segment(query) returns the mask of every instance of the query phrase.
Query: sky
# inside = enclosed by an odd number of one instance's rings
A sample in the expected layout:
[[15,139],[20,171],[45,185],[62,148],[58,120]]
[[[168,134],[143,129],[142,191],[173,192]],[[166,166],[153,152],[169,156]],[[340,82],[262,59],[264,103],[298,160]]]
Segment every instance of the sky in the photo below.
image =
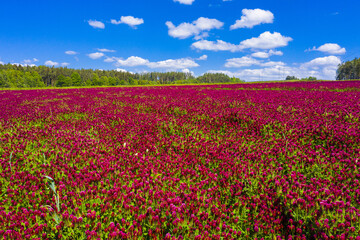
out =
[[168,71],[192,72],[196,77],[208,72],[219,72],[248,81],[275,80],[283,79],[289,75],[301,78],[312,76],[322,79],[334,80],[338,64],[360,56],[360,37],[358,11],[360,7],[360,1],[354,0],[335,1],[331,0],[254,0],[250,1],[238,0],[126,0],[51,1],[47,0],[24,1],[13,0],[1,2],[0,27],[0,63],[7,63],[29,65],[65,66],[78,69],[86,68],[135,72]]

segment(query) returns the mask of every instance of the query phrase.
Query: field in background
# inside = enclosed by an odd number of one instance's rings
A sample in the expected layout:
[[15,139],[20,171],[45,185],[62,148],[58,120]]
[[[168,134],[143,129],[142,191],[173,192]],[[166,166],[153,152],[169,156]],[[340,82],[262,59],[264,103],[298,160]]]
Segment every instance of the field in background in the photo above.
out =
[[360,82],[308,82],[152,87],[114,88],[53,89],[0,91],[0,234],[7,239],[99,239],[277,239],[331,239],[356,239],[360,234],[360,175],[359,171],[360,147]]

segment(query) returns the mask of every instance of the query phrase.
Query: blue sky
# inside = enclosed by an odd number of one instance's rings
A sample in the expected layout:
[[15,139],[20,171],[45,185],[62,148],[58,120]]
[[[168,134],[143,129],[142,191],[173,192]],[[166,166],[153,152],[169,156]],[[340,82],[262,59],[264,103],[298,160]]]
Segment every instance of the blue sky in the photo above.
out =
[[251,1],[235,0],[179,0],[85,1],[22,1],[14,0],[2,2],[2,12],[0,16],[0,63],[8,63],[63,66],[74,68],[115,69],[132,72],[157,71],[191,71],[197,76],[207,72],[221,72],[249,81],[279,79],[291,74],[300,77],[314,76],[324,79],[334,79],[337,65],[341,62],[360,56],[360,37],[358,11],[360,7],[360,2],[353,0],[334,1],[312,0],[255,0]]

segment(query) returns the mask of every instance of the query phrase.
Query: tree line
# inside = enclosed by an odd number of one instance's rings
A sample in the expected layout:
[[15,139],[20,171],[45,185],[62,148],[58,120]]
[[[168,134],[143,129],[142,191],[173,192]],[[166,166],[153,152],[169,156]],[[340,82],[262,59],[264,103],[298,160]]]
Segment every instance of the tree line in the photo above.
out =
[[306,78],[301,78],[301,79],[294,76],[288,76],[284,79],[288,81],[289,80],[309,81],[316,81],[317,79],[318,78],[310,76]]
[[353,59],[355,60],[345,62],[339,65],[337,71],[336,80],[345,80],[360,79],[360,59],[358,58]]
[[45,87],[59,87],[82,86],[107,86],[130,85],[148,85],[171,84],[204,83],[216,83],[243,82],[239,79],[234,77],[233,78],[221,73],[206,73],[203,75],[195,78],[191,73],[179,72],[161,72],[139,73],[132,73],[123,71],[111,70],[76,69],[64,67],[32,66],[26,66],[10,64],[0,65],[0,88],[22,88]]

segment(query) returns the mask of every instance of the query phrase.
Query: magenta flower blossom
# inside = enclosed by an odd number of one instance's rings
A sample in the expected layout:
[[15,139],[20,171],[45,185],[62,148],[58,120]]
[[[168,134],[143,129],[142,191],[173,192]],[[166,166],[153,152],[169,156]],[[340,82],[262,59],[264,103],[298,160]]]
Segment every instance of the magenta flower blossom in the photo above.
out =
[[154,87],[32,90],[26,91],[0,91],[0,155],[2,192],[0,196],[0,235],[7,239],[76,239],[81,238],[96,239],[245,239],[359,239],[360,219],[360,95],[360,81],[310,82]]

